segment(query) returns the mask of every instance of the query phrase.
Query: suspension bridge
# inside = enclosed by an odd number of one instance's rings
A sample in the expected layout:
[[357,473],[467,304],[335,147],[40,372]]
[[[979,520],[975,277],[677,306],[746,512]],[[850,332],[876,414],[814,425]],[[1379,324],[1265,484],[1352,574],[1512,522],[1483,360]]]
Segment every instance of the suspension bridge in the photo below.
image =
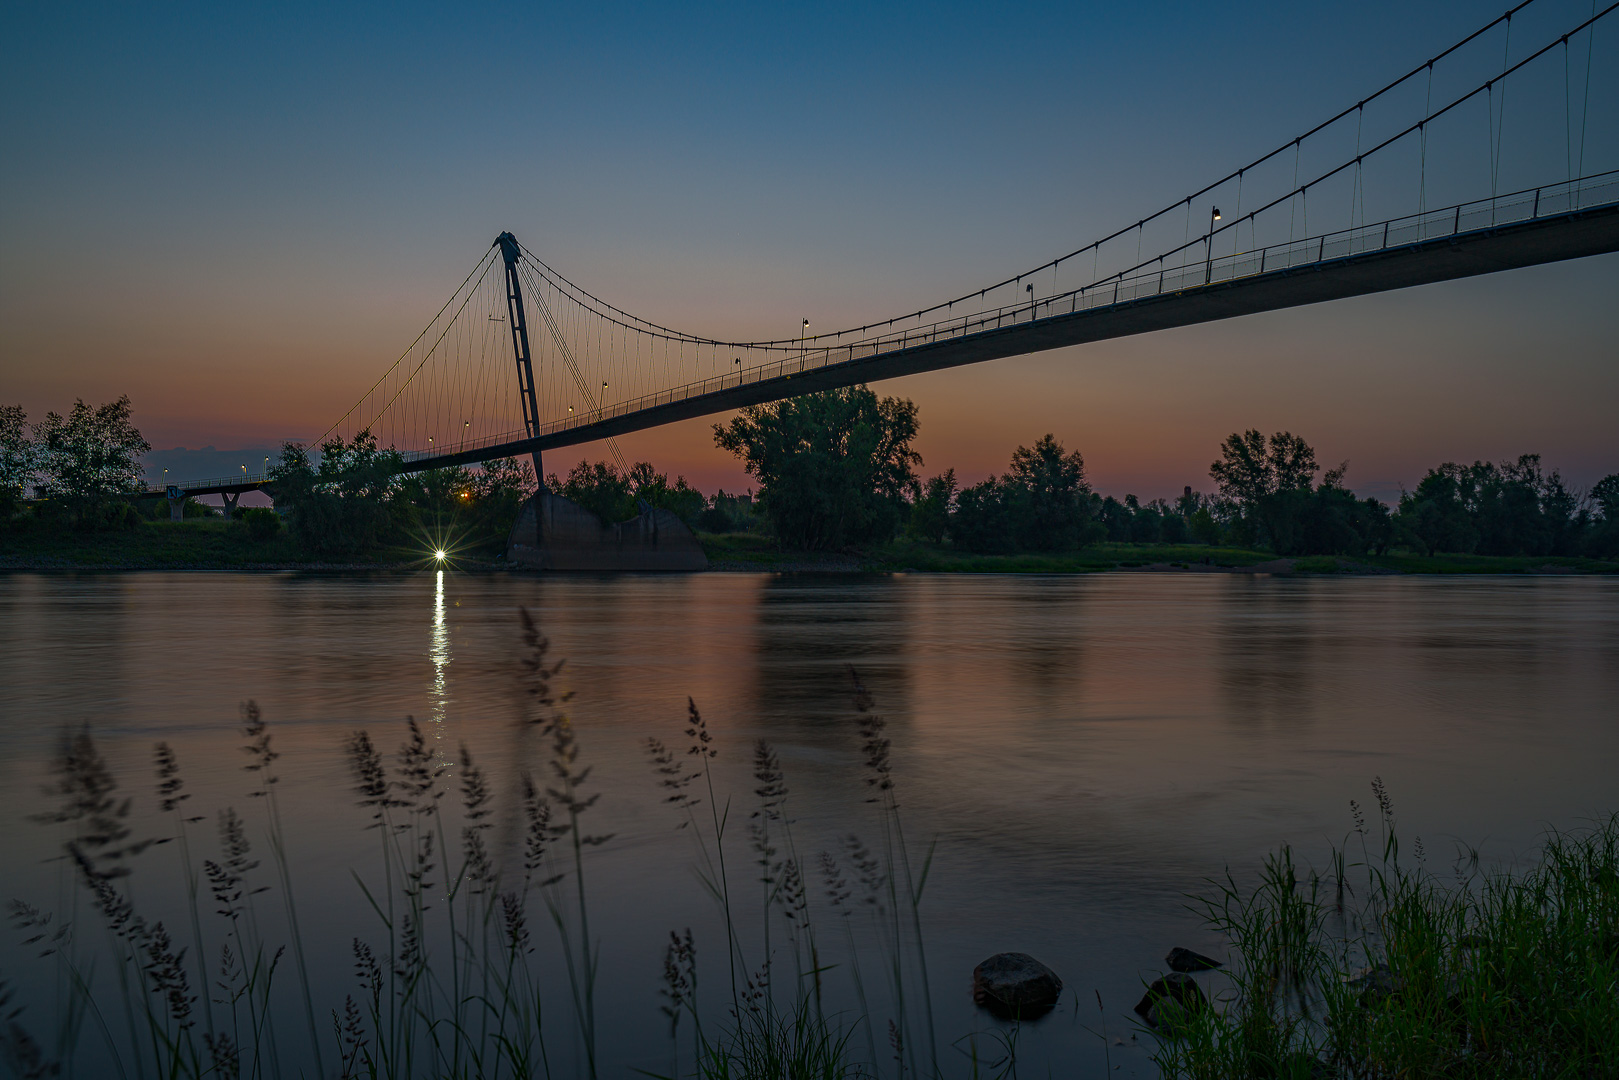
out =
[[[369,434],[413,472],[532,455],[538,473],[543,452],[803,394],[1175,327],[1619,251],[1619,2],[1558,23],[1550,0],[1527,0],[1313,128],[1158,211],[1077,250],[923,309],[839,330],[812,333],[806,318],[797,337],[743,341],[695,334],[631,314],[573,282],[509,232],[498,236],[423,331],[318,441]],[[218,492],[228,501],[271,480],[245,471],[244,475],[151,488],[174,499]]]

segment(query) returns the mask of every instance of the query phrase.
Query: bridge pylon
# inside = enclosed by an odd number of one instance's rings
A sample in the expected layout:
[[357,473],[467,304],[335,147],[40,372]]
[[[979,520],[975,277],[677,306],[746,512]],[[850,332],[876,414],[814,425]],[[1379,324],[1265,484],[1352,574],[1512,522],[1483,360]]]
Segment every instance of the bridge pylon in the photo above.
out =
[[[518,271],[518,262],[521,257],[521,247],[513,234],[506,230],[498,236],[494,244],[500,248],[504,260],[509,324],[518,374],[519,394],[524,416],[525,429],[531,440],[540,434],[540,425],[525,308]],[[532,459],[539,491],[546,489],[540,449],[532,450]]]

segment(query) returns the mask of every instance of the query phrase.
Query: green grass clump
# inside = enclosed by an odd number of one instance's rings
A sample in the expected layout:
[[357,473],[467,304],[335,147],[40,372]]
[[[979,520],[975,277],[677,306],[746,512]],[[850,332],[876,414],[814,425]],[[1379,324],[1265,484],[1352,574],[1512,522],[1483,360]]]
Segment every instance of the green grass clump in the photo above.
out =
[[1412,553],[1396,553],[1379,556],[1365,556],[1363,562],[1403,573],[1440,574],[1517,574],[1551,572],[1594,574],[1619,574],[1619,561],[1596,559],[1577,556],[1503,556],[1448,554],[1420,555]]
[[[256,536],[252,523],[221,518],[189,518],[182,521],[147,521],[128,531],[82,532],[41,527],[10,529],[4,533],[0,556],[0,568],[57,569],[248,569],[318,565],[329,562],[303,552],[285,528],[267,536],[261,529]],[[421,562],[425,552],[419,548],[385,547],[343,557],[342,564],[386,566]]]
[[[1518,873],[1478,871],[1476,854],[1459,862],[1448,882],[1427,870],[1418,841],[1415,862],[1402,860],[1389,801],[1380,784],[1375,785],[1382,824],[1379,852],[1359,814],[1351,844],[1334,852],[1331,875],[1302,877],[1287,848],[1268,860],[1257,887],[1242,890],[1230,878],[1198,903],[1210,924],[1229,940],[1236,958],[1217,1006],[1194,1013],[1165,1031],[1155,1059],[1166,1077],[1205,1080],[1258,1077],[1364,1080],[1411,1077],[1522,1078],[1591,1078],[1619,1073],[1619,816],[1583,832],[1549,836],[1538,864]],[[1348,847],[1359,846],[1362,861],[1347,862]]]

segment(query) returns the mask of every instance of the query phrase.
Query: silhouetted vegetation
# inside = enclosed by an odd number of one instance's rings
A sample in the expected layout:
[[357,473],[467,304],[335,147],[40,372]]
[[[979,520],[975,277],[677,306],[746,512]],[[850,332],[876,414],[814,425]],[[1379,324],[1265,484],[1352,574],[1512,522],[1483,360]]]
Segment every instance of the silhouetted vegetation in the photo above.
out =
[[643,506],[672,511],[689,526],[694,526],[708,507],[708,500],[679,475],[671,485],[666,474],[658,473],[649,462],[638,462],[622,470],[611,463],[580,461],[562,481],[553,473],[546,478],[548,489],[591,511],[606,524],[627,521],[640,513]]
[[24,410],[16,406],[0,407],[0,522],[9,521],[29,497],[38,496],[33,508],[33,520],[47,526],[85,530],[138,528],[142,517],[127,496],[142,489],[140,456],[151,448],[131,420],[132,405],[127,395],[93,408],[80,398],[65,417],[53,411],[30,430]]
[[1475,462],[1469,467],[1449,462],[1429,471],[1415,489],[1402,497],[1397,522],[1410,547],[1422,553],[1446,552],[1508,556],[1537,555],[1587,555],[1601,558],[1619,554],[1619,473],[1603,478],[1585,499],[1568,489],[1557,472],[1544,473],[1538,455],[1525,455],[1508,463]]
[[347,443],[339,436],[322,445],[315,460],[302,444],[288,442],[270,473],[268,486],[279,509],[286,512],[291,533],[301,550],[314,554],[348,556],[382,547],[406,547],[464,552],[502,549],[524,499],[533,492],[533,472],[527,462],[514,459],[493,460],[476,469],[453,468],[401,474],[402,459],[396,451],[380,449],[369,432],[362,431]]
[[1329,873],[1304,872],[1286,847],[1268,861],[1256,886],[1242,885],[1229,876],[1199,903],[1208,921],[1231,945],[1230,985],[1210,1002],[1199,993],[1157,1006],[1158,1065],[1169,1080],[1224,1080],[1235,1077],[1459,1077],[1490,1078],[1611,1076],[1619,1054],[1619,1000],[1610,989],[1619,948],[1619,818],[1610,818],[1585,832],[1550,836],[1538,862],[1519,874],[1481,871],[1476,852],[1461,851],[1444,877],[1428,869],[1420,838],[1404,853],[1387,791],[1375,781],[1378,822],[1370,827],[1360,806],[1350,803],[1355,825],[1349,841],[1333,852]]
[[728,425],[714,427],[716,444],[742,458],[748,472],[759,480],[758,506],[780,542],[802,550],[838,549],[851,544],[886,542],[896,534],[918,489],[915,469],[922,459],[910,448],[919,428],[916,405],[905,399],[881,398],[864,386],[823,392],[745,409]]
[[1609,560],[1619,555],[1619,473],[1603,479],[1585,497],[1569,489],[1555,471],[1545,474],[1535,454],[1504,463],[1446,464],[1430,471],[1394,510],[1375,498],[1359,498],[1345,486],[1348,462],[1322,473],[1313,448],[1302,438],[1285,431],[1270,436],[1251,430],[1228,437],[1209,472],[1218,489],[1212,496],[1187,488],[1173,501],[1096,495],[1085,482],[1082,460],[1046,435],[1033,449],[1019,447],[1008,473],[962,490],[952,469],[929,480],[912,503],[907,537],[972,553],[1005,555],[1073,551],[1098,543],[1149,545],[1197,544],[1269,551],[1281,556],[1389,557],[1396,549],[1422,555],[1552,556]]
[[[596,1022],[600,941],[586,879],[596,851],[614,837],[586,831],[597,795],[556,676],[563,666],[526,611],[520,611],[524,649],[516,670],[517,730],[547,746],[545,777],[521,776],[510,839],[494,833],[496,799],[491,778],[464,745],[452,766],[412,719],[397,753],[385,755],[364,729],[350,733],[346,757],[356,805],[354,825],[375,837],[376,860],[340,871],[354,879],[356,924],[352,944],[353,991],[316,987],[307,969],[290,853],[278,802],[281,779],[273,733],[254,702],[241,709],[247,810],[221,809],[210,839],[173,748],[162,742],[152,748],[158,818],[139,817],[87,728],[63,733],[50,790],[58,803],[34,818],[59,830],[66,872],[82,891],[77,903],[58,913],[13,898],[10,922],[65,978],[62,995],[12,1003],[4,983],[0,1059],[21,1076],[96,1075],[179,1078],[291,1075],[358,1077],[597,1077],[604,1074]],[[770,744],[759,740],[751,756],[756,798],[743,836],[711,771],[719,750],[694,702],[670,727],[676,747],[652,737],[645,745],[672,833],[689,830],[698,850],[696,874],[725,925],[700,985],[697,938],[672,930],[662,966],[672,1076],[816,1078],[941,1075],[920,908],[932,855],[917,862],[906,847],[885,722],[856,678],[848,748],[862,760],[874,843],[849,834],[838,851],[800,852],[795,835],[788,778]],[[853,925],[868,921],[882,946],[862,967]],[[739,927],[742,903],[759,904],[761,941],[746,941]],[[560,965],[535,954],[548,925]],[[173,929],[148,914],[157,905],[182,913]],[[256,857],[253,837],[268,833],[269,862]],[[41,1040],[29,1029],[41,1019],[55,1031]],[[879,1040],[891,1047],[895,1069],[877,1055]],[[861,1009],[850,1015],[840,1000],[848,990]],[[87,1022],[98,1015],[127,1018],[124,1024]],[[847,968],[827,960],[847,946]]]
[[[985,553],[1068,551],[1082,548],[1102,538],[1105,530],[1093,520],[1094,498],[1086,479],[1083,459],[1078,451],[1068,452],[1047,433],[1031,448],[1017,447],[1007,473],[959,491],[946,529],[955,543],[966,550]],[[943,497],[945,487],[934,489]],[[937,522],[937,511],[930,516]]]
[[[643,461],[627,467],[583,461],[548,486],[609,523],[632,519],[644,507],[667,509],[703,533],[764,535],[785,551],[860,553],[881,562],[955,568],[995,557],[1072,555],[1100,544],[1261,550],[1324,568],[1339,556],[1418,573],[1488,568],[1468,560],[1554,558],[1562,565],[1598,570],[1619,557],[1619,472],[1605,477],[1587,493],[1571,488],[1535,454],[1504,462],[1445,463],[1431,470],[1393,507],[1347,488],[1348,462],[1322,472],[1313,447],[1295,433],[1233,432],[1210,467],[1212,495],[1186,488],[1173,500],[1104,495],[1090,489],[1082,456],[1049,434],[1014,451],[1007,472],[964,487],[952,468],[919,483],[920,456],[910,449],[920,427],[915,404],[856,386],[754,407],[714,430],[717,444],[740,457],[761,488],[742,496],[719,491],[712,499]],[[316,451],[288,442],[268,478],[274,511],[234,513],[239,527],[224,534],[258,545],[257,558],[369,561],[437,549],[492,558],[500,553],[535,479],[526,458],[494,461],[475,467],[404,474],[402,457],[362,431],[349,441],[334,437]],[[129,398],[93,407],[79,400],[66,417],[53,413],[32,427],[20,406],[0,406],[0,527],[46,538],[129,530],[169,517],[166,502],[132,499],[141,488],[139,455],[150,448],[132,423]],[[182,509],[186,519],[215,516],[217,511],[187,498]],[[272,554],[266,546],[284,534],[289,546]],[[1165,551],[1160,561],[1201,562]],[[1109,566],[1144,561],[1117,557]]]

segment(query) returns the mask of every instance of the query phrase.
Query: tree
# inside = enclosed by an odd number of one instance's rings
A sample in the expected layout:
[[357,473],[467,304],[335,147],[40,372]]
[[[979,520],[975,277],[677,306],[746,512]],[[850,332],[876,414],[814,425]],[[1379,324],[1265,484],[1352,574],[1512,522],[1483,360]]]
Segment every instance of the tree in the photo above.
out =
[[100,501],[109,496],[141,491],[143,470],[138,458],[152,448],[131,421],[132,405],[127,394],[93,409],[79,398],[66,417],[50,411],[34,432],[48,494],[76,500]]
[[1604,477],[1591,489],[1590,497],[1597,506],[1602,517],[1609,521],[1619,521],[1619,472]]
[[1607,475],[1593,487],[1590,493],[1591,500],[1595,505],[1596,520],[1592,522],[1584,547],[1587,555],[1598,558],[1619,558],[1619,473]]
[[394,534],[399,523],[395,517],[405,504],[394,506],[394,496],[400,491],[403,460],[395,450],[381,451],[370,431],[362,431],[346,444],[340,435],[321,445],[318,464],[312,463],[307,448],[296,442],[284,443],[278,463],[270,470],[268,486],[277,504],[289,508],[292,534],[308,550],[325,553],[352,553],[369,549]]
[[1078,450],[1065,454],[1062,445],[1048,432],[1031,448],[1019,447],[1014,451],[1007,480],[1015,489],[1020,511],[1018,524],[1020,545],[1027,550],[1073,550],[1083,545],[1090,514],[1090,487],[1086,479],[1083,458]]
[[39,457],[36,444],[30,436],[25,409],[20,406],[0,406],[0,521],[8,519],[22,501],[28,497],[28,488],[35,478],[38,468]]
[[952,468],[926,481],[920,494],[912,504],[906,532],[915,538],[937,543],[943,542],[950,532],[951,518],[960,488]]
[[906,499],[918,490],[915,468],[922,458],[910,448],[919,427],[916,405],[906,399],[880,398],[869,388],[862,386],[817,393],[745,409],[727,425],[714,425],[716,445],[741,457],[748,472],[760,481],[759,506],[783,544],[806,549],[839,548],[852,543],[881,542],[893,538],[906,507]]
[[629,520],[639,514],[641,503],[673,512],[689,525],[695,523],[707,505],[706,498],[679,475],[671,486],[666,474],[658,473],[649,462],[638,462],[621,471],[610,462],[581,462],[570,471],[566,480],[561,482],[553,473],[548,479],[548,487],[593,513],[604,522],[611,523]]
[[1221,445],[1222,458],[1210,465],[1210,475],[1216,482],[1222,495],[1236,500],[1246,507],[1255,505],[1266,496],[1289,490],[1310,490],[1318,468],[1313,449],[1300,437],[1284,432],[1273,434],[1268,441],[1259,431],[1251,429],[1245,433],[1230,435]]
[[1430,470],[1414,490],[1401,498],[1397,526],[1426,552],[1473,553],[1491,555],[1533,555],[1574,554],[1582,548],[1587,524],[1575,494],[1568,489],[1557,472],[1544,473],[1538,455],[1521,455],[1517,460],[1498,463],[1475,461],[1470,467],[1448,462]]
[[1292,554],[1299,546],[1303,519],[1308,513],[1314,477],[1318,469],[1314,451],[1302,438],[1284,431],[1267,438],[1252,428],[1246,432],[1229,436],[1221,445],[1221,458],[1209,467],[1222,496],[1232,501],[1239,510],[1233,538],[1243,543],[1267,544],[1281,554]]
[[1106,528],[1092,520],[1093,500],[1085,475],[1083,459],[1078,450],[1067,454],[1050,433],[1029,448],[1020,446],[1014,453],[1008,473],[961,491],[952,528],[957,544],[969,550],[988,552],[1077,550],[1108,534]]
[[143,470],[138,458],[152,448],[131,421],[132,405],[126,395],[92,409],[80,398],[66,417],[51,411],[34,429],[33,442],[36,469],[45,495],[52,501],[44,513],[79,528],[138,527],[142,516],[127,496],[141,491]]

